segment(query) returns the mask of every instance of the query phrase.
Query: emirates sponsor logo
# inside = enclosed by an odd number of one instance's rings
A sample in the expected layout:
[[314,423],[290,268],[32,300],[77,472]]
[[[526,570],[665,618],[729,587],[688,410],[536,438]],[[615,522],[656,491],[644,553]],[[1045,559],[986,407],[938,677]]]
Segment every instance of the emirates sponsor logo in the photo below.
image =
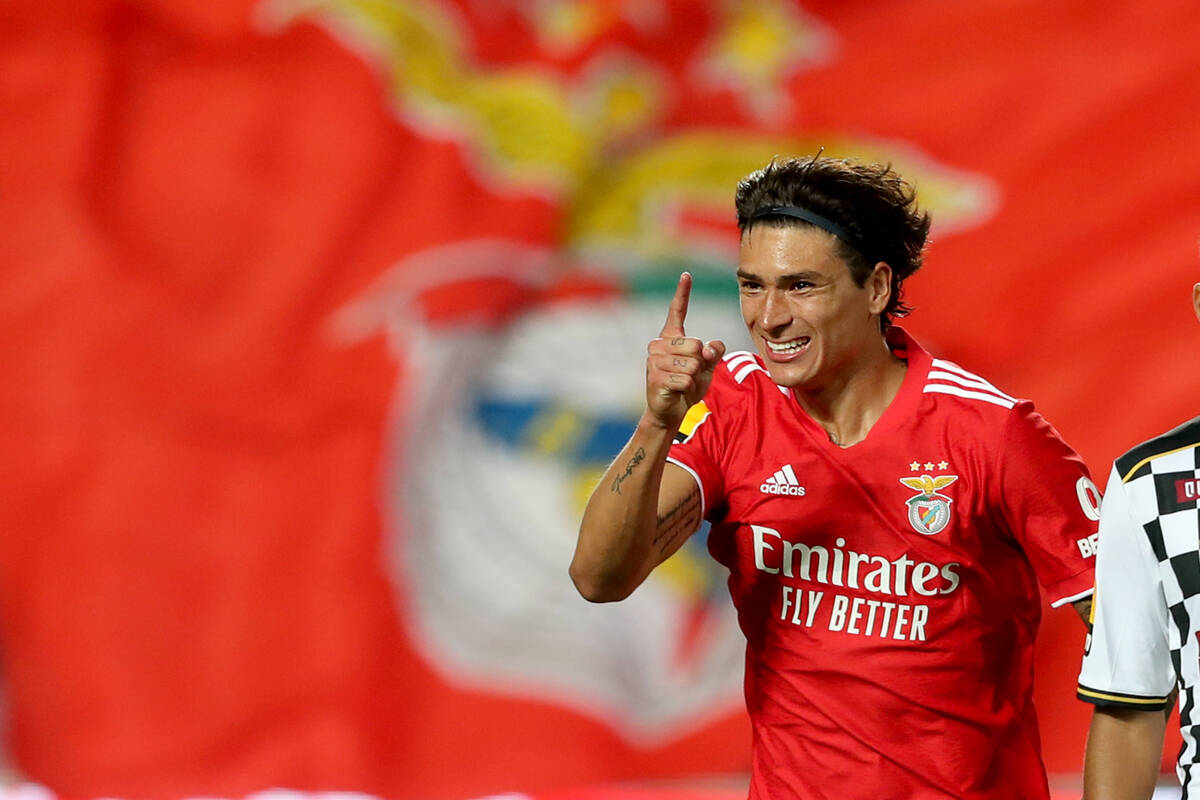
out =
[[838,537],[828,546],[786,540],[778,530],[766,526],[751,524],[756,569],[779,579],[778,622],[800,627],[817,628],[840,634],[925,642],[939,630],[937,616],[924,600],[952,594],[960,588],[960,562],[937,563],[914,560],[905,552],[894,558],[849,550],[846,538]]
[[778,530],[762,525],[752,524],[755,565],[759,571],[815,583],[863,590],[875,594],[894,596],[920,595],[927,597],[952,594],[960,586],[959,561],[940,564],[913,560],[905,553],[894,559],[846,549],[846,539],[838,537],[831,547],[787,540]]

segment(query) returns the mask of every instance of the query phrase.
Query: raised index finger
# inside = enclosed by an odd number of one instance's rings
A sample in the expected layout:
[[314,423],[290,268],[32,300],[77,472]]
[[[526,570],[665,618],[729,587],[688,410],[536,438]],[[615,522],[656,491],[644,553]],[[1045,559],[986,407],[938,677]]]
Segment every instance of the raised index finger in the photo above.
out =
[[685,335],[684,324],[687,312],[692,284],[692,276],[687,272],[682,272],[674,296],[670,304],[666,321],[660,334],[660,338],[665,338]]

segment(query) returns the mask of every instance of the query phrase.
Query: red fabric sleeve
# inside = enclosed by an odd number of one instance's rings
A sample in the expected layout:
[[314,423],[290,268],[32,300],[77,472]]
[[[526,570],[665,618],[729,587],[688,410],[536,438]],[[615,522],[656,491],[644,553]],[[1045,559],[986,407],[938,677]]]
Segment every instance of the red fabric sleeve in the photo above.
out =
[[721,458],[725,446],[720,421],[721,409],[726,408],[730,399],[731,385],[727,370],[718,368],[708,391],[703,400],[690,409],[668,454],[668,461],[674,463],[690,472],[700,485],[702,496],[704,518],[711,520],[712,511],[724,504],[724,485]]
[[1094,552],[1099,515],[1099,494],[1083,461],[1028,401],[1021,401],[1013,408],[1004,428],[999,465],[1001,501],[1010,528],[1023,547],[1053,607],[1088,596],[1093,586]]

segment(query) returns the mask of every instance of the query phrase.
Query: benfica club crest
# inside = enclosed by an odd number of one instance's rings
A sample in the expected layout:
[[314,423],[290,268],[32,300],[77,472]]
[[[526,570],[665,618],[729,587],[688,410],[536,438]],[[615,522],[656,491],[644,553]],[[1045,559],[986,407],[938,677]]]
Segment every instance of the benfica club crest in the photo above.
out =
[[[383,510],[395,583],[408,634],[429,665],[455,685],[555,703],[606,721],[633,743],[668,741],[717,714],[733,712],[740,704],[745,643],[724,588],[723,570],[708,555],[702,533],[696,534],[625,602],[602,606],[584,602],[566,577],[584,504],[598,478],[634,428],[645,387],[640,362],[666,302],[657,284],[590,277],[543,282],[555,272],[557,255],[546,249],[500,240],[465,240],[410,255],[337,320],[347,333],[384,324],[405,361],[386,456]],[[694,290],[687,318],[707,335],[742,344],[744,333],[723,279],[712,278]]]
[[938,491],[958,480],[958,476],[952,475],[932,476],[924,474],[919,477],[908,477],[900,478],[900,483],[920,493],[906,501],[908,508],[908,521],[915,531],[924,535],[935,535],[946,527],[950,519],[952,499]]

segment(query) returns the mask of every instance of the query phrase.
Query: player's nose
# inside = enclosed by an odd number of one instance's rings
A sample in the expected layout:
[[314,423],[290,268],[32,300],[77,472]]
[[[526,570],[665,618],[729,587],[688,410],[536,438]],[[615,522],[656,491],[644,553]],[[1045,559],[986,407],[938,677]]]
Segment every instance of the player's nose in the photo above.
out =
[[791,322],[791,313],[785,298],[781,292],[769,288],[765,293],[760,311],[759,320],[760,324],[764,329],[773,330],[785,327]]

